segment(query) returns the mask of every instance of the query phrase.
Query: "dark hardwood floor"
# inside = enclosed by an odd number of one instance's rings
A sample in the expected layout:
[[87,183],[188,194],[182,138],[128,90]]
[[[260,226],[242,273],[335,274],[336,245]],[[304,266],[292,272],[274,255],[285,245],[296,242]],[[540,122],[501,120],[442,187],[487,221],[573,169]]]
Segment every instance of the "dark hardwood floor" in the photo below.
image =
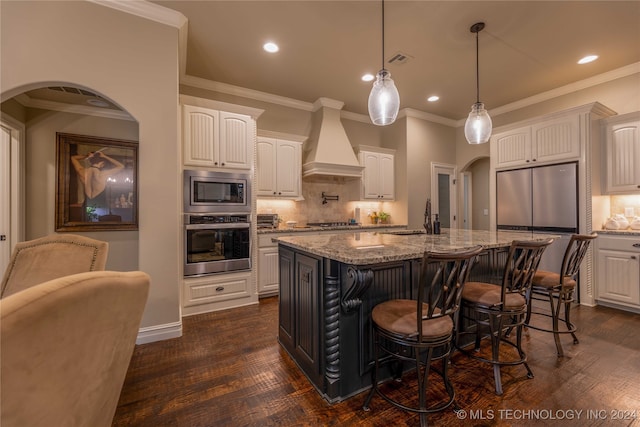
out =
[[[345,426],[356,425],[379,426],[418,426],[420,420],[416,415],[394,408],[379,397],[374,397],[369,413],[360,409],[367,393],[362,393],[343,402],[331,405],[321,398],[277,342],[278,300],[274,297],[261,300],[258,305],[183,318],[183,337],[175,339],[136,346],[112,426]],[[436,426],[640,426],[640,315],[602,307],[592,308],[581,306],[574,309],[574,320],[579,326],[580,345],[573,345],[569,335],[562,338],[566,357],[557,359],[552,335],[529,329],[523,343],[536,378],[527,380],[525,369],[521,366],[503,368],[504,396],[495,396],[491,367],[458,353],[453,355],[450,375],[457,394],[456,402],[466,415],[460,418],[450,409],[429,416],[429,424]],[[433,389],[438,390],[438,377],[434,377]]]

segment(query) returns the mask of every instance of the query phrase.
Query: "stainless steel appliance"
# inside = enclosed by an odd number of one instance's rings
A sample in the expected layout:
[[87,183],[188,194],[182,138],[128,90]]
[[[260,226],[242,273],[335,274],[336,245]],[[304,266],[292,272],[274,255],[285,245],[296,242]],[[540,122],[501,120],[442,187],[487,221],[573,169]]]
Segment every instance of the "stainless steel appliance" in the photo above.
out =
[[184,275],[188,276],[244,270],[249,270],[251,266],[251,245],[250,232],[251,214],[215,214],[184,214],[184,246],[185,250],[184,265]]
[[184,184],[183,193],[185,213],[226,213],[251,212],[251,180],[249,174],[234,172],[216,172],[200,170],[184,170]]
[[558,234],[562,236],[545,250],[539,269],[559,272],[564,254],[571,234],[578,232],[578,197],[577,162],[505,171],[496,172],[497,226],[498,230],[522,230]]
[[256,222],[257,228],[266,229],[273,229],[278,228],[279,224],[279,218],[278,214],[257,214],[257,220]]

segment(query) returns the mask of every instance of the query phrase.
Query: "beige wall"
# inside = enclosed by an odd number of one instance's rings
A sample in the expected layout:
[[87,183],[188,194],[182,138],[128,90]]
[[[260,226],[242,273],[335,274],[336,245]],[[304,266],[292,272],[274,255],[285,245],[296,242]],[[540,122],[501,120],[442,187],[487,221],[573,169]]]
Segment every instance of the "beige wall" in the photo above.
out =
[[[134,117],[139,125],[140,160],[139,165],[139,235],[137,268],[150,274],[152,283],[141,327],[162,333],[163,327],[180,331],[180,292],[181,268],[180,264],[179,171],[180,160],[178,122],[178,29],[117,11],[89,2],[44,2],[3,2],[0,26],[2,71],[0,77],[3,101],[29,89],[60,83],[80,86],[104,95],[115,102]],[[41,161],[32,157],[33,162]]]
[[[56,155],[56,132],[130,140],[138,140],[138,123],[133,121],[117,120],[51,111],[37,110],[29,110],[29,119],[26,123],[25,166],[27,178],[25,184],[25,209],[26,215],[25,238],[29,240],[55,233]],[[110,248],[106,269],[121,271],[129,271],[138,269],[138,231],[113,231],[111,232],[74,233],[109,242]]]
[[[472,177],[472,209],[471,216],[473,229],[489,230],[490,223],[489,219],[489,215],[484,215],[484,209],[490,209],[489,202],[489,183],[490,161],[488,157],[479,159],[472,163],[468,169]],[[458,212],[462,213],[462,204]],[[459,224],[461,228],[463,224]]]

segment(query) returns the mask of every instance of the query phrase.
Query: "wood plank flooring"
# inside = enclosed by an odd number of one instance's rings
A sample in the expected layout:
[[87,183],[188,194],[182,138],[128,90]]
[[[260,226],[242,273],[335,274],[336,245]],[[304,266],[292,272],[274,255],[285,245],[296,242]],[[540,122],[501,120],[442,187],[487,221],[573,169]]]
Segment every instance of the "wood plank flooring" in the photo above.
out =
[[[183,318],[183,337],[175,339],[136,346],[112,426],[354,426],[419,426],[419,416],[395,408],[377,396],[373,398],[369,413],[361,409],[366,392],[332,406],[322,398],[277,343],[278,297],[261,299],[258,305]],[[450,409],[428,416],[431,426],[640,426],[640,315],[602,307],[593,308],[581,306],[574,309],[573,319],[579,326],[580,345],[573,345],[569,335],[562,338],[566,357],[557,359],[552,335],[533,330],[528,331],[523,344],[536,378],[528,380],[523,366],[502,368],[504,396],[495,396],[492,367],[457,353],[453,355],[450,375],[457,394],[456,401],[466,415],[461,419]],[[439,390],[438,377],[433,376],[433,391]]]

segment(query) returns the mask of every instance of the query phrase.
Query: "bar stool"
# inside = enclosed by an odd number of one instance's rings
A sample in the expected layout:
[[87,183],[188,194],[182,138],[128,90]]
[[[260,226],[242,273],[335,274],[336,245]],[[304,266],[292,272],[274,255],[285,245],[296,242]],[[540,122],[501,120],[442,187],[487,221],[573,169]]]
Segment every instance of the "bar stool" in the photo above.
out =
[[[493,365],[496,395],[502,395],[501,366],[523,364],[527,371],[528,378],[533,378],[533,373],[526,362],[527,358],[521,346],[522,331],[525,320],[533,277],[538,267],[542,255],[547,246],[552,243],[553,239],[537,241],[513,241],[510,247],[505,266],[501,285],[489,283],[468,281],[463,289],[461,315],[468,311],[472,316],[460,316],[460,321],[471,321],[470,329],[475,329],[468,332],[459,330],[464,326],[457,327],[456,346],[463,354]],[[475,350],[479,353],[482,337],[490,337],[491,347],[490,359],[464,349],[460,339],[467,334],[475,334]],[[501,344],[506,344],[515,348],[519,354],[516,358],[500,355]],[[512,329],[516,329],[516,343],[512,342],[507,335]]]
[[[573,343],[578,345],[579,341],[575,333],[577,328],[570,320],[570,314],[571,304],[574,300],[574,293],[577,283],[576,278],[583,260],[592,241],[598,236],[594,233],[590,235],[573,234],[564,255],[560,273],[538,270],[533,278],[531,300],[548,300],[550,307],[550,313],[541,312],[532,310],[532,303],[529,307],[525,324],[530,328],[547,332],[553,333],[558,357],[562,357],[564,354],[559,335],[570,333],[573,338]],[[552,329],[535,325],[530,322],[532,314],[548,317],[552,319]],[[560,319],[564,322],[567,330],[560,330]]]
[[[375,363],[372,373],[372,387],[363,406],[364,411],[369,411],[369,405],[374,394],[378,394],[393,405],[404,410],[419,413],[422,427],[427,425],[427,414],[445,409],[453,403],[455,396],[453,387],[448,377],[448,365],[454,331],[454,322],[453,317],[459,308],[461,293],[477,255],[482,251],[481,245],[468,249],[446,252],[425,252],[422,261],[416,299],[396,299],[383,302],[375,306],[372,311],[372,319],[375,347]],[[378,383],[378,376],[382,364],[392,361],[398,361],[400,365],[398,371],[401,381],[403,362],[414,362],[418,388],[418,407],[405,404],[385,394]],[[427,406],[426,396],[431,362],[442,359],[442,369],[431,368],[443,378],[447,394],[441,401]]]

